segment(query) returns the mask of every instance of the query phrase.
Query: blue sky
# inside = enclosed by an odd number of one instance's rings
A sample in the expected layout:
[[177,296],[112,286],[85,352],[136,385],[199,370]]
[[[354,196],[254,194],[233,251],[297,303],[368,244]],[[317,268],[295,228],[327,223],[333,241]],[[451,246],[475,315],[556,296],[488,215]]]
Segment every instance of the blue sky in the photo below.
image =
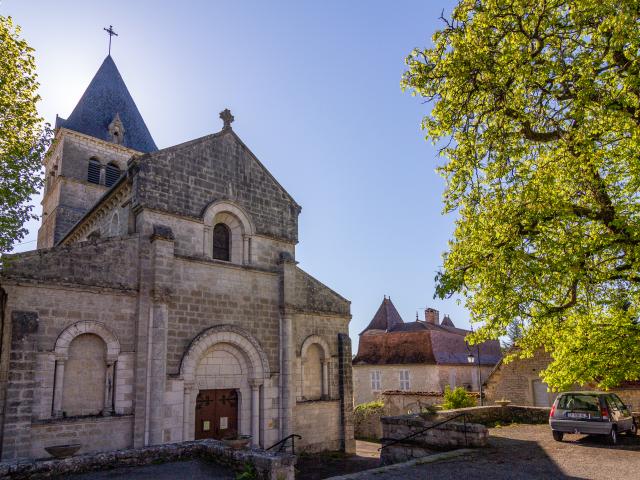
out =
[[[406,322],[414,319],[418,307],[432,306],[450,315],[458,326],[468,326],[466,310],[452,300],[433,300],[434,279],[453,227],[453,217],[441,215],[444,183],[434,170],[441,160],[418,126],[429,106],[399,88],[405,57],[414,47],[430,46],[432,33],[441,26],[439,14],[452,11],[453,1],[329,1],[315,2],[183,1],[86,1],[2,0],[0,14],[13,16],[36,53],[42,99],[39,112],[52,124],[56,114],[67,118],[107,53],[107,34],[101,29],[111,24],[120,35],[113,40],[112,56],[160,149],[220,130],[219,112],[228,106],[235,116],[234,129],[302,207],[299,241],[296,254],[301,267],[352,301],[351,333],[354,340],[370,320],[385,294],[390,296]],[[37,221],[31,228],[26,242],[36,239]],[[35,249],[34,242],[17,246],[17,250]]]

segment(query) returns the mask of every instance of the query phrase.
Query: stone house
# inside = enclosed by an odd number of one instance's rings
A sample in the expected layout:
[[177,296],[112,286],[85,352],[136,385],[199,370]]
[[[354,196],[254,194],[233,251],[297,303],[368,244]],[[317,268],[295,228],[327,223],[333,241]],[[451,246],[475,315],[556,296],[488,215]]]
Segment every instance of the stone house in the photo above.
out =
[[[546,368],[551,361],[551,357],[543,350],[539,350],[532,358],[518,359],[506,363],[501,360],[490,373],[485,383],[485,392],[488,403],[493,403],[497,400],[507,399],[516,405],[525,405],[548,407],[552,405],[558,393],[549,391],[549,386],[540,378],[540,372]],[[617,394],[626,403],[631,404],[634,410],[640,410],[640,382],[626,382],[611,391]],[[576,387],[575,391],[583,389],[594,390],[592,386]]]
[[[471,332],[456,327],[448,315],[440,322],[438,310],[428,308],[425,312],[425,319],[405,323],[390,299],[386,296],[370,323],[360,334],[358,352],[353,361],[354,405],[376,400],[383,391],[399,390],[406,392],[443,392],[446,384],[454,388],[460,386],[477,391],[481,382],[501,358],[501,350],[498,341],[489,341],[476,346],[468,346],[464,337]],[[467,359],[470,353],[474,355],[474,361],[479,363],[470,364]],[[481,378],[477,378],[479,369]]]
[[252,435],[253,445],[267,447],[292,433],[303,435],[297,445],[308,450],[353,450],[351,351],[348,333],[351,303],[303,271],[295,260],[300,207],[230,127],[233,117],[227,109],[221,115],[224,125],[220,132],[158,150],[111,57],[106,58],[68,119],[57,118],[54,141],[45,159],[46,181],[37,250],[9,256],[0,275],[1,341],[0,368],[1,460],[45,457],[45,446],[80,442],[82,453],[242,434]]

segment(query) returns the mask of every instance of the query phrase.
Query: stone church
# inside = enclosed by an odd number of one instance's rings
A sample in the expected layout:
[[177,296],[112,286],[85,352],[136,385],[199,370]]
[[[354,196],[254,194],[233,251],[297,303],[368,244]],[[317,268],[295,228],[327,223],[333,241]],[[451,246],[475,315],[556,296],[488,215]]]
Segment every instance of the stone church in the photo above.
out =
[[197,439],[250,435],[253,445],[266,448],[293,433],[303,436],[295,444],[307,450],[353,450],[351,350],[348,334],[351,303],[299,268],[295,259],[300,207],[231,128],[234,118],[228,110],[221,112],[222,131],[167,148],[158,150],[111,56],[107,56],[68,119],[56,118],[55,138],[46,156],[42,223],[36,250],[7,257],[0,278],[0,415],[2,460],[46,457],[45,446],[81,443],[79,454]]

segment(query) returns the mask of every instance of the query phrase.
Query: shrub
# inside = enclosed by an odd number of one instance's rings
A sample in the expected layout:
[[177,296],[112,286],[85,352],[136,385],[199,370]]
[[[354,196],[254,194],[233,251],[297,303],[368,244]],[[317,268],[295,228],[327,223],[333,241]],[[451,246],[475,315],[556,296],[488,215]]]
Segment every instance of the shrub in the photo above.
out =
[[358,416],[365,417],[373,413],[381,411],[384,407],[384,402],[380,400],[376,400],[374,401],[357,405],[354,409],[354,413]]
[[445,386],[443,408],[446,409],[454,409],[477,406],[475,400],[463,387],[458,387],[453,390],[452,391],[449,385]]

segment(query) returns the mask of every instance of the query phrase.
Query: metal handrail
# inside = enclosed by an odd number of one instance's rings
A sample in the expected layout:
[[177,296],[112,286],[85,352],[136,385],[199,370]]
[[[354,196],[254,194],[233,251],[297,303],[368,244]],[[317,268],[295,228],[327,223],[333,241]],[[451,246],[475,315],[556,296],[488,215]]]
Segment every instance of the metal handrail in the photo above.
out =
[[379,451],[389,446],[401,443],[412,438],[420,435],[434,428],[449,422],[460,417],[463,417],[464,427],[465,446],[468,446],[467,435],[467,423],[466,418],[468,414],[463,412],[454,416],[437,423],[399,439],[393,439],[392,441],[381,446],[378,450]]
[[278,446],[280,446],[279,450],[277,451],[281,451],[286,447],[286,443],[290,438],[291,440],[292,454],[295,454],[295,438],[302,439],[302,436],[301,436],[297,434],[291,434],[266,449],[265,451],[268,451]]

